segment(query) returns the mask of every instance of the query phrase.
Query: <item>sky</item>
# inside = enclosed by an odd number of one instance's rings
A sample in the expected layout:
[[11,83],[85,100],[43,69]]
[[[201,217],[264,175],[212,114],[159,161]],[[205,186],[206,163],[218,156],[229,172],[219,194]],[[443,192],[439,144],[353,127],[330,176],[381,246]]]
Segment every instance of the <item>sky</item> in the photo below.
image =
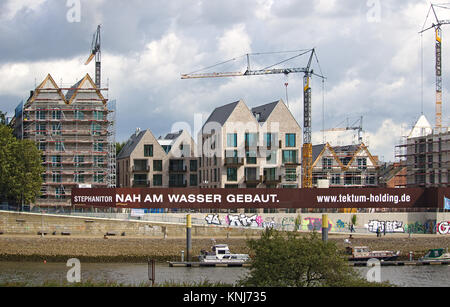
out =
[[[50,73],[58,84],[72,85],[87,73],[94,77],[94,63],[83,65],[89,55],[92,38],[98,24],[102,25],[102,81],[109,89],[108,98],[117,102],[116,142],[126,141],[136,128],[149,129],[158,137],[181,127],[189,129],[192,135],[197,135],[199,118],[205,120],[216,107],[242,99],[250,107],[283,99],[303,127],[303,74],[181,80],[181,74],[198,71],[211,72],[245,71],[247,66],[245,54],[250,54],[251,69],[261,69],[299,54],[301,50],[315,48],[318,60],[312,63],[313,71],[326,77],[325,82],[315,76],[312,80],[312,115],[313,145],[329,141],[333,145],[346,145],[356,141],[356,131],[340,132],[321,132],[325,129],[344,127],[353,124],[362,116],[365,142],[372,154],[384,161],[395,161],[395,147],[423,112],[433,126],[435,121],[434,31],[417,34],[423,27],[430,5],[429,1],[409,0],[343,0],[298,1],[288,0],[230,0],[226,1],[210,0],[128,0],[1,0],[0,5],[0,110],[11,116],[16,106]],[[447,127],[450,76],[450,41],[445,41],[450,29],[443,26],[443,124]],[[309,57],[301,56],[274,67],[305,67]],[[439,9],[439,19],[450,19],[450,10]],[[200,69],[225,62],[208,70]],[[431,26],[431,16],[427,21]]]

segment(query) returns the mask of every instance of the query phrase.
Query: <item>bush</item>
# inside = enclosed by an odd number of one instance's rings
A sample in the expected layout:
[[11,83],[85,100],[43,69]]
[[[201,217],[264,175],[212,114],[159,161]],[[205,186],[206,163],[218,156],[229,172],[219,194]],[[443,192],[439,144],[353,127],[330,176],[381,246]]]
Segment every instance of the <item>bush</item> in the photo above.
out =
[[343,254],[333,242],[323,242],[316,232],[303,236],[294,232],[284,233],[273,230],[266,230],[258,240],[251,239],[247,242],[251,250],[251,266],[249,274],[238,282],[239,286],[254,287],[313,287],[324,286],[328,287],[359,286],[379,285],[369,283],[363,279],[349,266]]

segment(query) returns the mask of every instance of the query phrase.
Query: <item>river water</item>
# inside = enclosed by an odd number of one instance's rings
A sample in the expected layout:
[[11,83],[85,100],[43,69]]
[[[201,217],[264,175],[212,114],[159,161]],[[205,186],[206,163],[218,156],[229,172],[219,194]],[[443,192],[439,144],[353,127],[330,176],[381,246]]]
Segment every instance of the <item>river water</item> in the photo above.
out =
[[[450,287],[450,266],[435,265],[434,266],[381,267],[380,277],[382,281],[388,281],[396,285],[404,287]],[[0,283],[9,282],[26,282],[35,285],[39,285],[46,281],[59,282],[65,282],[68,270],[72,267],[67,267],[65,263],[0,262]],[[212,267],[190,268],[179,267],[175,268],[170,267],[166,264],[157,264],[155,270],[156,283],[168,282],[187,283],[207,281],[233,284],[249,271],[245,268],[216,268]],[[114,282],[132,285],[137,285],[148,282],[148,264],[100,263],[81,263],[81,281]],[[362,276],[366,276],[369,268],[359,268],[355,268]]]

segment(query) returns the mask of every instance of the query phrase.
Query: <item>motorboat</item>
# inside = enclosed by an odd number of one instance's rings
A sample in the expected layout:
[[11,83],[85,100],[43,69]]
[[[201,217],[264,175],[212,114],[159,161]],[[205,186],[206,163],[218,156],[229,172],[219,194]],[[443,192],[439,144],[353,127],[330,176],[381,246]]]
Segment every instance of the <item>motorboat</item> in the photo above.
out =
[[210,253],[209,251],[202,250],[199,256],[199,261],[203,263],[232,263],[230,264],[237,263],[245,263],[250,259],[248,254],[233,254],[231,253],[227,244],[216,244],[212,246]]
[[444,261],[450,261],[450,254],[447,249],[441,248],[437,248],[439,249],[430,249],[424,256],[419,259],[419,261],[425,262]]
[[347,247],[347,252],[351,255],[349,259],[351,261],[367,261],[371,259],[377,259],[381,261],[392,261],[396,260],[399,256],[400,255],[400,251],[372,251],[366,246],[358,246],[356,247]]

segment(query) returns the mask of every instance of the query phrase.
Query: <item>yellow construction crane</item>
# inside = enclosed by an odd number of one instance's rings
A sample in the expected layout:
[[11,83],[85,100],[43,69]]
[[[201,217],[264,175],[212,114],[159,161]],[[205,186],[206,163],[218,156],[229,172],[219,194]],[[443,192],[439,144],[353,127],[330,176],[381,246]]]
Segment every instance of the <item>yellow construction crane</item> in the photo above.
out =
[[[304,51],[304,50],[299,54],[275,64],[259,70],[251,70],[250,65],[250,54],[246,54],[247,62],[247,70],[244,72],[225,72],[203,73],[198,73],[182,74],[181,79],[209,78],[226,77],[249,76],[276,74],[304,73],[303,91],[304,95],[304,114],[303,137],[302,160],[302,188],[312,188],[312,138],[311,115],[311,95],[310,78],[314,75],[320,78],[325,79],[323,75],[316,74],[311,68],[313,58],[315,58],[320,70],[320,65],[314,48]],[[306,54],[309,54],[309,58],[307,66],[303,68],[285,68],[277,69],[272,67],[283,63]],[[203,70],[235,60],[233,59],[202,69]],[[259,55],[263,53],[256,53]]]
[[[450,6],[447,4],[431,4],[423,27],[419,34],[431,29],[435,29],[435,55],[436,63],[435,67],[436,77],[436,115],[436,120],[435,124],[436,130],[440,132],[442,129],[442,33],[441,26],[450,24],[450,20],[443,20],[439,19],[436,12],[436,8],[446,9],[450,9]],[[429,27],[425,28],[430,12],[433,12],[436,22]]]

